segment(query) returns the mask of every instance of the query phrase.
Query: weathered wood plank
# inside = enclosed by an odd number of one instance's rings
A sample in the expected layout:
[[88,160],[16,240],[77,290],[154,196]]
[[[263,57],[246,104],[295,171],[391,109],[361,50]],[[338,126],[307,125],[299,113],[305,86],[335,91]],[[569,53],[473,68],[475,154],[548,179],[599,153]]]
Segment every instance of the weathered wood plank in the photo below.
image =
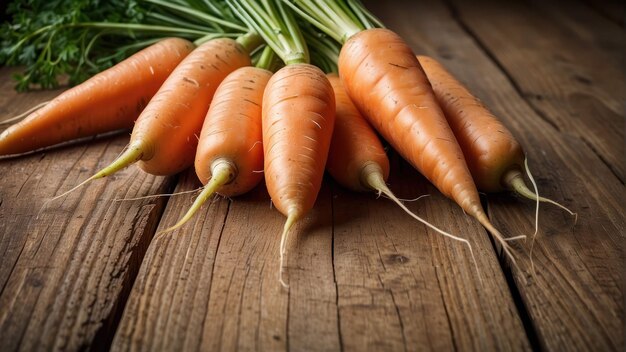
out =
[[[113,346],[113,350],[152,350],[156,349],[189,350],[339,350],[339,339],[332,265],[332,223],[329,190],[323,188],[315,209],[296,226],[288,245],[287,264],[287,279],[291,286],[285,290],[278,281],[279,260],[278,249],[284,218],[275,210],[270,209],[269,197],[262,186],[248,194],[230,201],[219,199],[198,213],[188,225],[151,247],[129,301]],[[172,223],[179,218],[190,204],[190,197],[181,196],[169,203],[161,227]],[[182,280],[180,274],[182,266],[198,268]],[[188,180],[179,186],[179,190],[190,189],[198,185]],[[209,243],[196,249],[197,243]]]
[[[440,196],[405,164],[396,161],[390,187],[406,198],[428,191],[434,195],[409,206],[440,226],[472,240],[484,282],[480,286],[465,246],[428,231],[386,200],[325,187],[313,212],[298,226],[290,242],[288,259],[289,291],[277,284],[279,233],[285,218],[269,207],[269,200],[263,188],[231,201],[216,199],[182,230],[147,248],[165,199],[114,203],[109,199],[154,194],[169,189],[174,180],[148,176],[132,168],[67,197],[35,217],[44,200],[67,189],[115,157],[126,142],[126,137],[108,138],[0,162],[0,284],[0,340],[6,350],[106,348],[124,303],[126,307],[112,349],[179,350],[242,349],[277,350],[530,349],[621,350],[624,345],[623,271],[624,187],[605,165],[612,164],[615,175],[623,175],[623,159],[613,164],[622,149],[624,85],[621,72],[612,25],[593,20],[593,28],[576,23],[587,21],[586,13],[569,9],[559,13],[541,2],[516,7],[516,14],[470,9],[454,3],[454,13],[446,5],[430,2],[407,2],[397,5],[377,4],[375,11],[418,51],[438,57],[492,108],[528,149],[530,164],[542,192],[579,212],[580,222],[572,228],[572,218],[555,208],[542,205],[539,238],[534,247],[535,277],[530,270],[527,246],[517,245],[520,269],[511,270],[521,301],[516,308],[484,230],[462,215],[457,207]],[[504,195],[488,196],[490,216],[508,234],[533,233],[533,203]],[[56,94],[50,91],[15,96],[9,80],[0,79],[0,115],[11,115]],[[174,223],[190,203],[191,195],[171,198],[161,228]],[[190,190],[198,186],[192,171],[186,173],[177,190]],[[520,307],[529,320],[530,339],[540,344],[531,346],[517,314]],[[591,71],[594,61],[608,63],[599,72]],[[124,302],[137,271],[141,270],[128,301]],[[582,43],[573,43],[566,33],[576,33]],[[510,29],[522,27],[527,38]],[[577,57],[572,49],[584,49]]]
[[[587,350],[591,349],[620,350],[624,345],[622,329],[624,323],[623,288],[624,257],[622,252],[624,236],[624,187],[588,146],[569,130],[575,126],[565,126],[559,131],[540,117],[515,87],[517,76],[506,76],[490,58],[499,56],[500,52],[484,51],[466,29],[479,36],[478,41],[499,36],[498,43],[516,39],[508,34],[522,19],[500,22],[499,13],[483,4],[482,18],[490,18],[499,23],[499,27],[486,34],[474,29],[486,24],[479,24],[479,15],[463,5],[458,7],[458,17],[466,19],[466,11],[473,13],[472,25],[465,29],[450,18],[454,15],[448,8],[424,2],[419,12],[389,10],[400,30],[411,28],[417,35],[408,37],[411,43],[420,51],[438,58],[498,115],[526,147],[530,163],[543,195],[561,202],[579,213],[579,223],[573,228],[573,218],[556,208],[542,204],[539,236],[534,249],[534,263],[537,276],[532,276],[528,254],[530,244],[517,248],[519,269],[513,269],[516,284],[540,346],[550,350]],[[506,194],[489,196],[490,215],[496,224],[510,234],[533,234],[534,203],[516,198]],[[535,57],[526,61],[521,58],[515,62],[515,69],[510,69],[508,61],[503,63],[505,71],[531,72],[539,59]],[[516,55],[549,56],[562,49],[545,47],[540,54],[535,50],[521,50]],[[560,78],[562,71],[543,68],[547,76]],[[617,90],[610,93],[609,99],[619,100]],[[555,109],[568,103],[554,101]],[[518,16],[529,15],[528,11],[517,11]],[[515,16],[506,10],[505,18]],[[515,56],[514,52],[501,55]]]
[[533,5],[520,1],[510,1],[502,2],[486,0],[470,4],[462,0],[455,4],[460,19],[505,71],[515,86],[537,112],[561,131],[577,136],[594,150],[623,183],[624,179],[624,99],[626,88],[623,78],[623,29],[590,11],[580,8],[581,4],[575,1],[567,5]]
[[[214,270],[215,255],[230,202],[221,198],[212,201],[180,231],[173,232],[151,243],[128,301],[112,346],[112,350],[196,350],[202,342],[202,334]],[[158,229],[163,229],[175,223],[183,213],[170,211],[171,209],[184,210],[191,205],[193,195],[181,195],[171,198]],[[192,190],[198,187],[199,183],[193,170],[188,170],[174,192]]]
[[444,197],[405,162],[394,162],[389,185],[402,198],[428,193],[432,196],[409,205],[411,209],[436,225],[454,234],[468,239],[473,246],[482,285],[466,245],[444,237],[411,218],[388,200],[370,195],[355,195],[339,189],[334,200],[335,254],[335,269],[339,291],[339,308],[343,345],[348,351],[409,350],[529,350],[530,346],[493,248],[484,229],[464,214],[458,206]]
[[298,351],[338,351],[341,347],[339,317],[337,302],[337,289],[335,281],[335,273],[333,253],[334,227],[334,214],[329,184],[331,179],[326,178],[315,207],[307,217],[303,219],[292,235],[288,249],[288,267],[289,289],[288,344],[289,350]]
[[[57,349],[76,350],[96,346],[107,346],[110,342],[116,323],[146,247],[164,205],[163,201],[150,200],[113,202],[113,198],[128,198],[166,191],[172,181],[164,178],[149,176],[135,168],[130,168],[106,180],[100,180],[44,207],[45,200],[68,189],[114,159],[127,142],[127,137],[119,136],[36,153],[19,158],[0,160],[0,173],[2,180],[0,195],[0,337],[3,350],[48,350]],[[41,97],[51,97],[55,93],[16,95],[6,84],[9,70],[3,69],[1,75],[5,111],[19,112],[39,102]]]

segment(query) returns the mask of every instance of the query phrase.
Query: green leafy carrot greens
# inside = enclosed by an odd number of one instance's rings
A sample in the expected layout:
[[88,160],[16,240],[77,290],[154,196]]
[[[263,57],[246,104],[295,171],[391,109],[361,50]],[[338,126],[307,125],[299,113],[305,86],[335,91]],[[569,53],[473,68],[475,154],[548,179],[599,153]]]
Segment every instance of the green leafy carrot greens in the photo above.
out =
[[21,91],[34,87],[51,88],[58,86],[61,78],[67,76],[71,85],[79,83],[99,72],[114,65],[139,50],[167,37],[174,36],[194,41],[196,45],[218,37],[235,37],[248,31],[222,1],[204,1],[182,0],[175,1],[151,0],[32,0],[27,2],[16,0],[9,4],[7,12],[12,19],[1,26],[0,37],[1,46],[0,55],[0,65],[22,65],[26,67],[24,71],[15,75],[17,82],[16,88]]

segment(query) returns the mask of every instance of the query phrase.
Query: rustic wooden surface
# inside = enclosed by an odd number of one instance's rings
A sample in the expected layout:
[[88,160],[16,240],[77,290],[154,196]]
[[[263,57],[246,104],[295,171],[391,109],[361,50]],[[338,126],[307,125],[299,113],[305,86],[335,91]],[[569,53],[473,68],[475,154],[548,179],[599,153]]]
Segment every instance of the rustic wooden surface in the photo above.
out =
[[[566,7],[555,1],[446,1],[368,2],[369,7],[391,28],[401,34],[416,52],[437,57],[503,120],[525,147],[532,170],[543,195],[560,201],[578,213],[578,222],[558,208],[542,204],[538,237],[533,248],[533,271],[529,257],[530,242],[515,244],[519,267],[512,267],[484,230],[392,152],[391,188],[403,199],[429,193],[430,197],[407,203],[412,210],[473,243],[480,279],[465,245],[434,233],[405,215],[389,201],[372,194],[355,194],[326,179],[314,210],[298,224],[288,244],[287,267],[288,290],[278,284],[278,244],[284,219],[272,206],[264,186],[235,199],[214,198],[182,229],[157,239],[153,234],[176,221],[191,203],[194,194],[119,201],[148,195],[192,190],[200,186],[192,170],[173,177],[151,177],[132,167],[51,203],[45,201],[66,190],[115,158],[128,142],[127,134],[100,137],[0,162],[0,338],[3,350],[268,350],[372,351],[391,350],[624,350],[624,132],[623,19],[614,14],[624,6],[613,2],[572,1]],[[493,222],[508,235],[534,233],[534,203],[504,193],[483,197]],[[56,95],[58,91],[16,94],[9,77],[13,69],[0,69],[0,116],[9,116]]]

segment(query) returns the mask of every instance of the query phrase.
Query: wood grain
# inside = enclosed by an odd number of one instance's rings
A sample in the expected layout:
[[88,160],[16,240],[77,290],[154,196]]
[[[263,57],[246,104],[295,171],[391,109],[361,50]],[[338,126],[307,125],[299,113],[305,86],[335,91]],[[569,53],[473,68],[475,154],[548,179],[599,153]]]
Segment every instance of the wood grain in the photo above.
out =
[[[348,192],[326,178],[315,209],[297,225],[289,242],[287,261],[288,290],[278,285],[278,245],[284,217],[273,208],[263,185],[243,197],[211,200],[184,228],[156,241],[152,234],[174,223],[190,205],[194,194],[120,202],[112,200],[175,191],[192,190],[200,186],[192,170],[171,178],[149,176],[132,167],[108,179],[98,181],[42,208],[47,199],[68,189],[114,159],[129,141],[127,135],[106,136],[0,161],[0,339],[3,350],[209,350],[332,351],[395,350],[624,350],[624,169],[623,151],[624,129],[623,31],[615,17],[600,12],[622,7],[606,1],[596,5],[583,0],[563,6],[557,1],[405,1],[387,2],[367,1],[367,5],[390,27],[404,37],[415,51],[437,58],[493,110],[524,146],[541,194],[556,200],[578,212],[578,223],[560,209],[547,205],[540,206],[539,231],[530,263],[530,242],[514,244],[518,268],[504,260],[486,232],[392,152],[391,189],[404,199],[430,192],[431,196],[406,205],[440,227],[472,241],[482,285],[465,246],[426,229],[385,198]],[[482,197],[492,220],[507,236],[534,233],[534,203],[504,193]],[[0,68],[0,120],[57,95],[60,90],[15,94],[9,77],[16,69]]]
[[[223,199],[216,199],[209,204],[180,230],[169,233],[151,243],[126,306],[112,346],[112,350],[170,350],[174,349],[195,350],[201,344],[202,330],[214,271],[215,255],[230,203]],[[159,226],[159,230],[173,225],[192,203],[193,194],[173,196]],[[195,190],[200,185],[193,170],[189,170],[180,181],[174,192]],[[171,212],[176,208],[179,212]]]
[[[315,209],[296,226],[288,245],[287,266],[289,289],[283,289],[278,280],[279,258],[278,249],[284,217],[275,210],[270,209],[270,201],[264,187],[258,187],[249,194],[230,201],[218,198],[192,219],[188,225],[151,246],[135,287],[131,295],[113,346],[113,350],[153,350],[157,349],[178,350],[339,350],[339,340],[331,255],[332,247],[330,194],[327,188],[323,189]],[[169,203],[162,224],[171,224],[185,212],[190,203],[190,196],[181,196]],[[189,174],[176,191],[197,188],[197,183]]]
[[[164,205],[163,200],[150,200],[115,202],[114,198],[128,198],[163,192],[170,187],[171,179],[149,176],[135,168],[129,168],[105,180],[99,180],[65,197],[46,204],[46,199],[67,190],[111,161],[125,147],[128,137],[118,136],[35,153],[23,157],[0,160],[2,183],[0,190],[0,339],[5,350],[61,349],[70,350],[82,349],[94,345],[107,346],[110,342],[118,318],[154,229]],[[16,95],[7,111],[20,111],[39,101]],[[8,89],[4,89],[9,97],[14,93]],[[2,77],[6,78],[7,71],[3,70]]]

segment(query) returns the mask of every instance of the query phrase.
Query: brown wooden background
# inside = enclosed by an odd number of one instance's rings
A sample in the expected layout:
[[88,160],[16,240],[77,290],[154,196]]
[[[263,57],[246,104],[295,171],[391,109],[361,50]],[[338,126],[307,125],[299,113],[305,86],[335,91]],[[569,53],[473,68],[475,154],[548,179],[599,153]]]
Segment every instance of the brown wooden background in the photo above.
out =
[[[369,194],[354,194],[326,179],[314,210],[298,225],[288,249],[288,291],[277,282],[279,233],[285,218],[272,208],[264,187],[236,199],[215,198],[183,229],[159,241],[153,240],[154,232],[174,223],[192,202],[193,194],[128,201],[114,201],[120,199],[191,190],[200,186],[192,170],[175,177],[151,177],[134,166],[43,207],[45,200],[66,190],[113,160],[127,144],[127,135],[107,136],[0,162],[0,350],[211,350],[318,351],[515,350],[624,350],[624,110],[625,104],[623,3],[606,1],[446,1],[368,2],[370,7],[388,26],[402,35],[416,52],[437,57],[502,119],[524,146],[542,194],[565,204],[580,215],[576,226],[568,214],[550,205],[541,206],[540,231],[533,253],[535,275],[530,269],[528,242],[515,244],[520,268],[511,268],[484,230],[393,153],[390,186],[400,197],[412,198],[428,192],[431,196],[407,205],[439,226],[471,240],[483,281],[481,285],[466,247],[424,228],[385,199]],[[505,193],[483,196],[491,220],[508,235],[531,234],[534,229],[534,203]],[[14,69],[0,69],[0,116],[10,116],[57,95],[59,91],[14,93],[10,77]]]

